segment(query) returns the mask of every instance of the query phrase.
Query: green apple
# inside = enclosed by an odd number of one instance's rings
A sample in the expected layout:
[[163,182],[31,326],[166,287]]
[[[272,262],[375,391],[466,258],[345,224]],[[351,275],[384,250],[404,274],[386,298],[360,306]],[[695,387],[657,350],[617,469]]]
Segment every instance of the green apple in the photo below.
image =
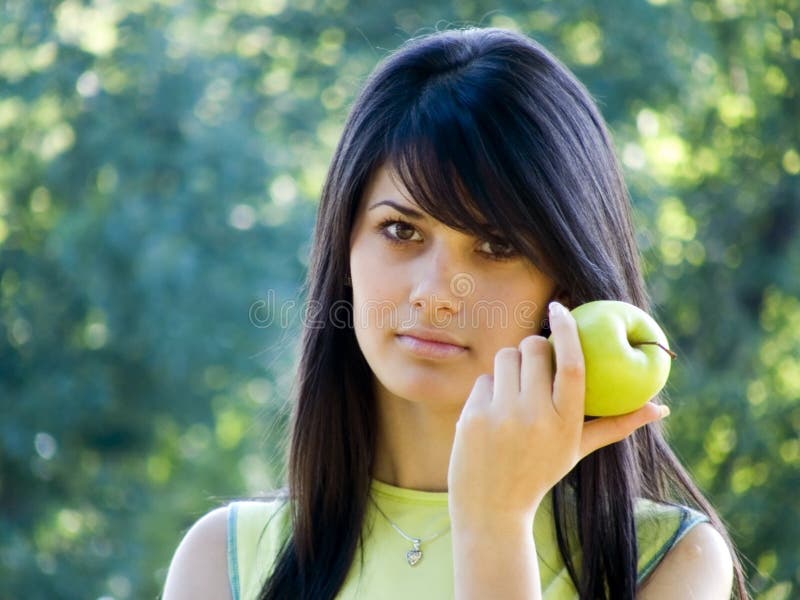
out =
[[576,322],[584,358],[585,378],[585,415],[590,416],[608,416],[624,414],[640,408],[661,390],[667,381],[672,361],[676,356],[669,348],[665,334],[653,318],[639,307],[623,301],[601,300],[585,303],[570,311]]

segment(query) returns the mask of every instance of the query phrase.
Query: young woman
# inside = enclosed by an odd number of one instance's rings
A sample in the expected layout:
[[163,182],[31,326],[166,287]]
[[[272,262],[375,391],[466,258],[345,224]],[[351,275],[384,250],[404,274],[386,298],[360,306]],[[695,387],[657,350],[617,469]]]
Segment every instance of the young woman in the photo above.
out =
[[304,326],[293,411],[287,487],[262,501],[236,502],[208,513],[190,529],[171,561],[164,600],[222,598],[237,600],[307,598],[655,599],[747,597],[741,566],[721,521],[664,442],[660,421],[667,411],[657,397],[633,414],[586,420],[583,415],[584,363],[575,323],[567,309],[595,299],[619,299],[650,309],[631,225],[629,199],[604,122],[586,90],[562,64],[530,38],[498,28],[441,31],[411,40],[377,66],[353,106],[331,164],[320,203],[307,284],[309,314]]

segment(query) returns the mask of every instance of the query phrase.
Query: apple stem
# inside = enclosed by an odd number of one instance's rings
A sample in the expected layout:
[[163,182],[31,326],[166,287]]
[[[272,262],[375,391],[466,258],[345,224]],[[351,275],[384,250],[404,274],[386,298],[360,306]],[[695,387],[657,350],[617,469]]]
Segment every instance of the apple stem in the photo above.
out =
[[672,359],[675,359],[678,355],[660,343],[655,341],[643,341],[633,345],[637,346],[647,344],[652,345],[656,345],[669,354]]

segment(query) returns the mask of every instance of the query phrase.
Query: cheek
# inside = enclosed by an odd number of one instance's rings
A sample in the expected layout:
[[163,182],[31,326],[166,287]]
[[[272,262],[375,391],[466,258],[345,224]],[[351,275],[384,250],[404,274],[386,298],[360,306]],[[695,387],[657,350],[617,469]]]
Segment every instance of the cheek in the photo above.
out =
[[475,360],[481,373],[493,373],[495,356],[500,349],[507,346],[514,346],[508,334],[507,330],[503,330],[499,328],[490,328],[480,335],[480,344],[474,350],[475,356]]
[[473,305],[470,325],[474,333],[476,358],[482,367],[493,367],[494,354],[503,347],[516,347],[525,336],[540,334],[543,319],[546,318],[546,308],[543,308],[542,300],[535,296],[514,295],[505,297],[495,297]]
[[397,269],[393,270],[388,274],[388,265],[373,257],[363,256],[351,257],[351,269],[353,304],[355,315],[361,317],[362,327],[375,327],[384,328],[392,326],[396,327],[398,320],[403,317],[398,310],[407,298],[406,291],[403,285],[403,276]]
[[353,273],[353,326],[367,340],[369,336],[384,335],[388,332],[397,329],[405,318],[399,309],[401,305],[401,297],[385,278],[366,275],[359,278]]
[[383,281],[375,277],[358,280],[354,274],[353,279],[353,305],[354,319],[358,319],[354,326],[361,329],[379,329],[396,328],[401,318],[398,308],[398,297],[395,291]]
[[355,289],[356,286],[372,298],[379,293],[388,292],[391,288],[391,284],[398,274],[396,268],[392,269],[393,278],[387,277],[387,270],[392,268],[387,256],[380,245],[364,238],[351,252],[350,259],[350,270]]

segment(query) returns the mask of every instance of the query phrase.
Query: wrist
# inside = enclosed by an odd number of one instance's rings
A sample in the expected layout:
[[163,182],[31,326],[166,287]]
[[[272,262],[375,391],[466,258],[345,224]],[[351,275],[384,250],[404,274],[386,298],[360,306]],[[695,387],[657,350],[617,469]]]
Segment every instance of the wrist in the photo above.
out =
[[473,534],[478,535],[485,535],[489,533],[493,535],[513,535],[522,531],[531,533],[537,505],[529,511],[519,512],[501,512],[490,510],[485,510],[480,513],[461,511],[456,508],[450,511],[451,528],[454,535],[460,534],[467,535]]

